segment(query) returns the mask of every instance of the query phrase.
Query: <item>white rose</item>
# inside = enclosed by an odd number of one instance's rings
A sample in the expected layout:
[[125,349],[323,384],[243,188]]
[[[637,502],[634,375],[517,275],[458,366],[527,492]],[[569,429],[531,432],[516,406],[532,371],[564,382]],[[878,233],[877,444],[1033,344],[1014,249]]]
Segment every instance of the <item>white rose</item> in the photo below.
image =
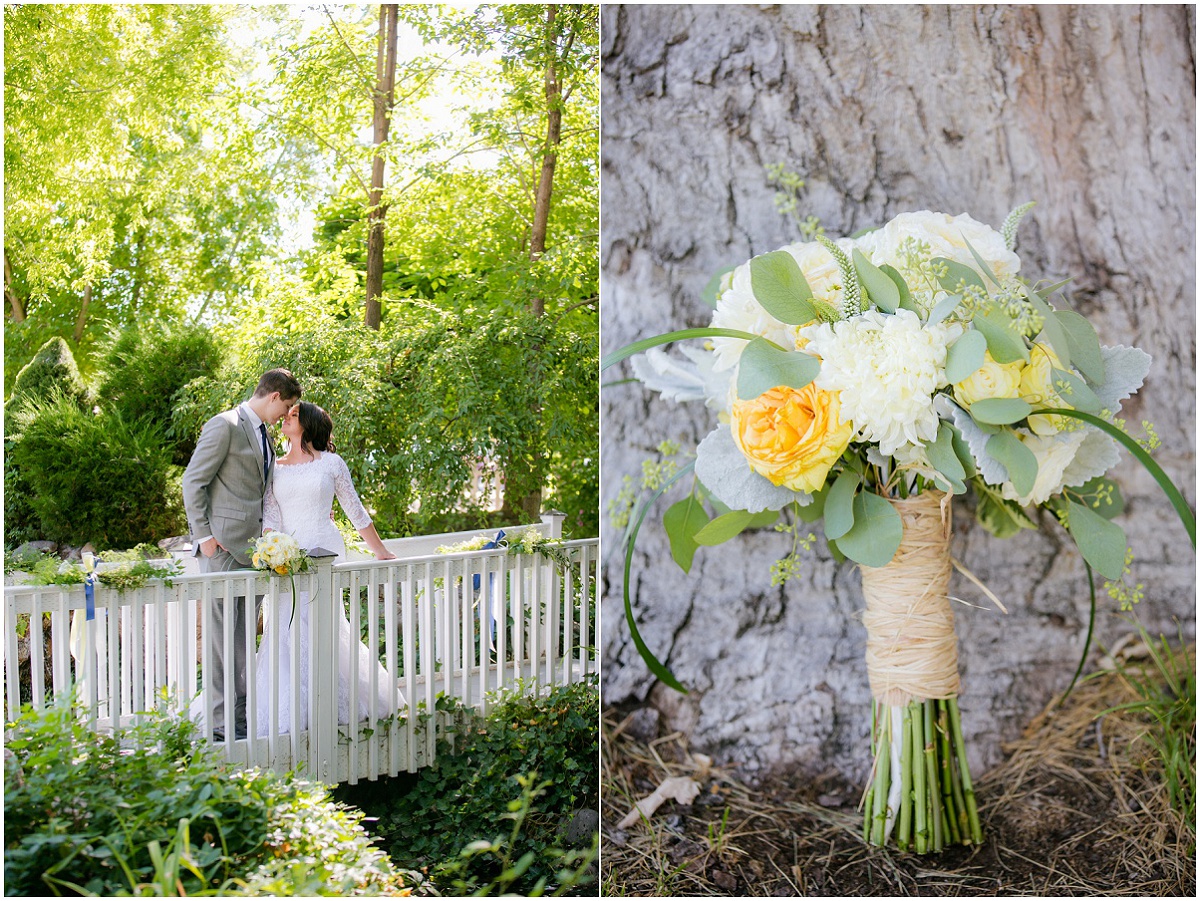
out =
[[1001,486],[1001,493],[1006,499],[1015,500],[1023,507],[1044,502],[1061,491],[1065,483],[1064,474],[1076,456],[1086,436],[1086,430],[1081,429],[1047,436],[1035,435],[1022,430],[1017,431],[1018,438],[1035,456],[1039,467],[1033,488],[1027,495],[1020,495],[1009,480]]
[[858,239],[860,247],[876,265],[889,264],[898,269],[904,269],[900,248],[907,239],[912,238],[930,245],[931,257],[943,257],[963,264],[983,275],[978,263],[967,246],[968,241],[998,278],[1014,276],[1020,271],[1020,258],[1007,248],[1003,237],[999,232],[964,213],[954,217],[929,211],[902,213],[882,227]]

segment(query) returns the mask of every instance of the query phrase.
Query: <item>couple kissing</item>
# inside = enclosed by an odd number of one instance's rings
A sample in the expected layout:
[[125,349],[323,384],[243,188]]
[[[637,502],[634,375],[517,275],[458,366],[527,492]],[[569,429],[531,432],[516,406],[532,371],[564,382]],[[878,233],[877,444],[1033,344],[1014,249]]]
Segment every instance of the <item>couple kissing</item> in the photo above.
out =
[[[301,401],[301,385],[289,370],[275,368],[263,374],[250,400],[211,418],[204,426],[183,478],[183,495],[193,545],[201,573],[211,574],[251,568],[251,543],[271,530],[290,533],[304,549],[324,548],[343,558],[346,545],[331,516],[334,497],[377,559],[395,559],[382,542],[353,485],[347,465],[334,449],[331,416],[317,405]],[[215,739],[224,741],[229,722],[227,701],[231,702],[234,738],[243,739],[248,735],[247,680],[256,679],[256,736],[266,737],[273,680],[278,680],[278,723],[281,734],[307,728],[309,703],[309,593],[298,591],[296,614],[286,623],[268,621],[258,653],[246,644],[247,616],[256,624],[263,596],[256,596],[252,612],[245,597],[212,598],[203,630],[210,670],[192,716],[211,721]],[[339,723],[352,722],[349,706],[351,673],[357,670],[360,689],[358,719],[367,717],[371,667],[378,667],[377,715],[395,713],[391,689],[393,679],[352,632],[344,611],[338,610]],[[277,460],[267,426],[279,423],[288,448]],[[300,697],[291,698],[292,641],[297,643]],[[225,629],[232,629],[232,686],[226,686]],[[354,653],[358,653],[358,667],[351,666]]]

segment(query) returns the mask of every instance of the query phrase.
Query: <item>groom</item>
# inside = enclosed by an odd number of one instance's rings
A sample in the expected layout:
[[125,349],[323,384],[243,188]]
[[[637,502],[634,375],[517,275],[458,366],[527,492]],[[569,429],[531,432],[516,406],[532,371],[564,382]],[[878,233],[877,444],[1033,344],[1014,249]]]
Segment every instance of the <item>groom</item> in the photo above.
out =
[[[251,568],[249,544],[262,534],[263,499],[273,471],[274,458],[266,426],[277,423],[301,397],[301,386],[287,369],[274,369],[263,374],[250,400],[215,416],[205,424],[182,480],[184,501],[193,544],[202,574]],[[227,724],[224,706],[225,647],[224,632],[227,599],[213,599],[204,631],[214,668],[210,675],[212,696],[206,699],[206,712],[211,706],[214,737],[223,741]],[[235,738],[246,737],[247,663],[254,651],[246,649],[245,634],[248,612],[245,596],[232,598],[232,611]],[[252,622],[257,621],[257,600]]]

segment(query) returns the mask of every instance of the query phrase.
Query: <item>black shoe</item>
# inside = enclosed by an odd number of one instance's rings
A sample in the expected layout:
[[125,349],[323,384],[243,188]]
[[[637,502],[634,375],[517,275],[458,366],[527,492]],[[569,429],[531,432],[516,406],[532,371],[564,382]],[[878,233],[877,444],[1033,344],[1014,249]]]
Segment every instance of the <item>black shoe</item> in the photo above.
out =
[[[213,741],[224,743],[226,739],[224,729],[220,728],[213,730]],[[247,738],[247,734],[245,728],[237,728],[235,731],[235,740],[243,740]]]
[[220,742],[225,742],[225,734],[223,729],[219,728],[218,729],[214,729],[212,735],[213,741]]

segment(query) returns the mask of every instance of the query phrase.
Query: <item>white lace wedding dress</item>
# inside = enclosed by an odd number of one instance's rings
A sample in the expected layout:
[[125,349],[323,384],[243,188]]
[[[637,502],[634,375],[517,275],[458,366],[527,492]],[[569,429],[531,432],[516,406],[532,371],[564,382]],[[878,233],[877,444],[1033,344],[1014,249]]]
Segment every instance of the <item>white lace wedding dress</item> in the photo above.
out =
[[[335,495],[352,524],[361,530],[372,521],[356,494],[345,461],[335,453],[324,452],[314,461],[294,465],[275,464],[272,484],[264,499],[264,528],[290,533],[306,551],[321,548],[335,552],[340,559],[345,553],[345,544],[330,515]],[[280,734],[308,728],[310,674],[309,669],[309,593],[299,592],[299,601],[293,616],[288,598],[281,601],[279,618],[268,617],[255,665],[259,737],[269,732],[270,672],[270,644],[275,643],[279,678],[278,725]],[[355,721],[365,720],[369,713],[371,668],[376,672],[376,716],[381,719],[395,712],[392,699],[393,679],[353,632],[340,604],[337,611],[338,631],[338,723],[350,723],[350,688],[352,655],[358,655],[358,709]],[[298,636],[299,699],[292,704],[291,643]]]

